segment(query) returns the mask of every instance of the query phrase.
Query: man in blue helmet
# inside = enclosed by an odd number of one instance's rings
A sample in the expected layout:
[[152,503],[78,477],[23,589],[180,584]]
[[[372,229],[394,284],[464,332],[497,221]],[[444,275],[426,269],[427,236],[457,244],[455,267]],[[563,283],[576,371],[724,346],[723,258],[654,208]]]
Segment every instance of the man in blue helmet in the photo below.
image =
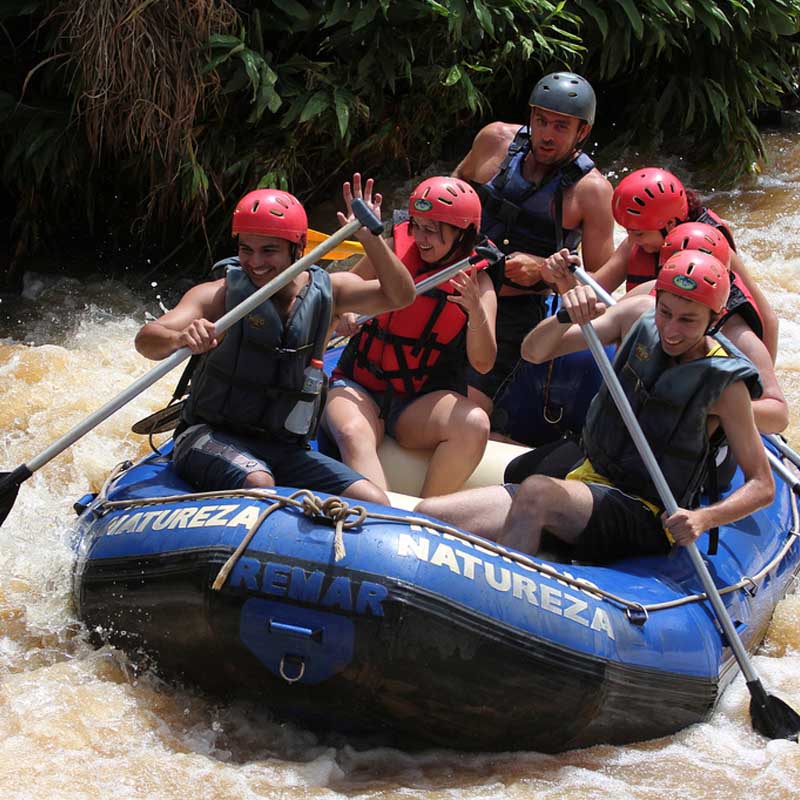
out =
[[470,397],[490,412],[494,396],[519,360],[521,340],[545,316],[545,298],[551,288],[541,280],[541,268],[546,258],[563,247],[573,250],[582,242],[583,263],[590,272],[602,266],[613,254],[612,186],[581,149],[595,120],[596,100],[592,86],[581,76],[568,72],[555,72],[540,79],[530,95],[530,120],[527,126],[495,121],[482,129],[477,135],[468,154],[454,171],[454,175],[470,182],[480,194],[483,206],[482,230],[508,257],[491,271],[498,298],[497,329],[498,354],[494,369],[485,375],[469,371]]

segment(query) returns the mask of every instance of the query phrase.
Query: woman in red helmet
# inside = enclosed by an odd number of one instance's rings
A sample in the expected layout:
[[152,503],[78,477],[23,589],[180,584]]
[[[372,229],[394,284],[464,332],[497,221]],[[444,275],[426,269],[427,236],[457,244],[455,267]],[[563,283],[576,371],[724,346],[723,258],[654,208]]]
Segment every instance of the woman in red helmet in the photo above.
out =
[[[627,236],[615,251],[613,255],[595,274],[596,279],[610,292],[625,282],[628,293],[655,279],[658,273],[661,248],[667,236],[676,226],[686,222],[700,222],[714,227],[725,237],[730,247],[730,268],[733,274],[734,299],[738,300],[740,292],[744,292],[752,299],[761,323],[761,330],[757,330],[774,362],[777,353],[778,323],[776,316],[765,296],[746,269],[740,256],[736,253],[732,234],[729,228],[712,210],[701,206],[695,194],[687,190],[676,176],[666,170],[658,168],[646,168],[630,172],[613,191],[612,210],[615,221],[626,230]],[[559,279],[559,291],[564,291],[575,283],[574,278],[565,275],[564,271],[552,268],[562,264],[562,258],[557,254],[548,261],[544,274],[546,279]]]
[[[535,474],[519,485],[480,488],[422,502],[416,509],[523,552],[538,553],[544,528],[571,547],[571,557],[600,564],[637,554],[663,554],[675,543],[686,546],[704,531],[739,520],[771,502],[775,493],[772,474],[754,422],[751,398],[760,395],[759,371],[723,335],[708,333],[724,310],[729,289],[728,271],[711,255],[686,249],[670,257],[658,275],[656,306],[640,316],[634,303],[621,302],[607,310],[589,287],[577,286],[561,298],[573,322],[564,324],[552,316],[538,325],[523,341],[523,357],[539,363],[586,347],[580,325],[592,322],[603,344],[620,344],[613,367],[680,507],[671,517],[662,512],[660,497],[606,387],[594,398],[582,434],[584,461],[563,480]],[[694,507],[709,462],[710,436],[720,427],[745,477],[742,485],[723,499],[702,508]]]
[[[232,233],[238,237],[238,258],[228,260],[225,277],[191,288],[173,309],[142,328],[136,338],[137,350],[150,359],[163,359],[183,346],[202,356],[192,376],[191,388],[176,435],[173,459],[176,473],[201,490],[297,486],[382,503],[388,502],[385,493],[362,476],[333,459],[305,447],[316,426],[313,418],[302,435],[288,420],[303,387],[304,372],[312,359],[323,355],[332,315],[350,311],[373,314],[404,306],[414,298],[414,286],[406,270],[382,239],[361,230],[357,235],[375,268],[375,279],[367,281],[348,273],[329,274],[317,266],[307,269],[217,339],[214,322],[293,264],[305,248],[308,224],[305,211],[297,199],[287,192],[265,189],[251,192],[239,201],[233,216]],[[354,196],[362,196],[361,176],[357,174],[343,189],[348,212]],[[372,179],[363,188],[363,199],[379,216],[381,195],[372,196]]]
[[[406,448],[435,449],[420,494],[425,496],[458,490],[480,461],[488,439],[490,425],[487,413],[466,397],[466,363],[482,373],[490,371],[496,355],[495,327],[496,299],[490,278],[482,271],[461,272],[447,284],[417,297],[412,306],[373,318],[351,339],[335,371],[322,423],[324,429],[335,441],[345,463],[368,477],[377,485],[386,488],[386,479],[376,451],[387,432]],[[477,243],[481,216],[481,203],[472,186],[456,178],[434,176],[417,185],[409,200],[409,221],[394,226],[392,248],[417,282],[439,269],[471,255]],[[365,257],[353,270],[364,278],[374,274],[370,257]]]

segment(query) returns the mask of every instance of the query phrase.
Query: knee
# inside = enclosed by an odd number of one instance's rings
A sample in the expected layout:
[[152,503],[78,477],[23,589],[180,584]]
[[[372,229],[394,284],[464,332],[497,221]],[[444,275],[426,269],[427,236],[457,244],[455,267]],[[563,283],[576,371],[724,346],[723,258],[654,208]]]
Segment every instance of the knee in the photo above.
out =
[[389,498],[385,492],[369,480],[363,479],[352,483],[342,494],[348,498],[360,500],[386,506],[390,505]]
[[465,414],[462,422],[453,432],[452,438],[457,438],[465,448],[479,450],[483,453],[489,438],[491,426],[488,414],[481,407],[475,406]]
[[369,442],[374,441],[374,435],[368,421],[358,413],[354,413],[342,418],[337,419],[335,425],[329,418],[327,427],[341,450],[353,451],[363,447]]
[[275,486],[275,482],[273,476],[269,473],[265,471],[256,471],[248,474],[245,479],[242,485],[242,488],[271,488]]
[[447,496],[435,496],[423,499],[414,509],[414,512],[423,514],[440,519],[447,520],[448,508],[451,502]]
[[519,486],[513,500],[513,505],[517,511],[522,510],[530,514],[537,514],[546,503],[551,483],[549,477],[538,475],[532,475],[524,480]]

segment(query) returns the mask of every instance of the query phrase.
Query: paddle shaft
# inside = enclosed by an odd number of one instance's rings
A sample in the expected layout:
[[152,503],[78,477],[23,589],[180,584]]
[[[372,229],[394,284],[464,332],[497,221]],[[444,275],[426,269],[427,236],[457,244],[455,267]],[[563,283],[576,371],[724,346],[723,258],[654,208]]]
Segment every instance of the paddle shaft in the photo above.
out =
[[[416,284],[415,291],[418,296],[430,290],[452,278],[460,271],[488,260],[479,255],[477,256],[470,256],[444,268],[435,273]],[[362,324],[372,318],[370,315],[361,315],[355,321],[356,324]]]
[[768,434],[764,436],[776,449],[796,466],[800,469],[800,455],[795,451],[777,434]]
[[[643,433],[622,387],[594,328],[588,323],[580,327],[584,335],[622,418],[657,490],[667,513],[671,515],[678,511],[678,506],[646,438]],[[751,664],[748,655],[695,543],[691,542],[686,548],[735,655],[741,669],[748,683],[758,680],[758,676]]]
[[[215,332],[218,336],[292,281],[305,270],[317,262],[324,254],[338,245],[365,225],[374,233],[379,233],[382,227],[364,202],[357,199],[351,204],[357,219],[349,223],[258,290],[215,322]],[[33,473],[58,455],[181,363],[191,356],[191,350],[184,346],[169,356],[123,391],[19,468],[20,474]]]

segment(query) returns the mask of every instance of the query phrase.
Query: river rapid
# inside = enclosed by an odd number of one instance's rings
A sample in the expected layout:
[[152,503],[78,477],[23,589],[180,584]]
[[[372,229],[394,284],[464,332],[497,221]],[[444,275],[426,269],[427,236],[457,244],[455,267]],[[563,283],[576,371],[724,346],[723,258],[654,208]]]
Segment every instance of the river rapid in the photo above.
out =
[[[159,798],[268,798],[279,800],[346,797],[415,800],[483,800],[487,798],[629,798],[660,800],[666,793],[695,798],[795,798],[800,781],[800,744],[764,740],[752,732],[747,709],[749,697],[741,677],[728,689],[712,719],[667,738],[621,747],[601,746],[551,757],[534,753],[468,754],[438,750],[412,754],[383,748],[358,750],[347,740],[323,740],[303,729],[273,721],[266,711],[247,704],[223,705],[188,688],[165,684],[152,674],[135,675],[125,657],[109,648],[93,649],[71,606],[69,535],[73,502],[90,488],[97,489],[114,463],[147,453],[147,442],[129,432],[132,423],[166,403],[177,376],[171,376],[147,391],[26,481],[0,535],[0,798]],[[148,314],[159,314],[159,286],[136,292],[117,282],[28,277],[27,300],[0,297],[0,469],[8,470],[36,454],[153,366],[135,353],[131,341]],[[781,318],[778,373],[792,410],[789,436],[797,449],[800,441],[800,121],[766,135],[770,164],[760,176],[743,180],[736,189],[704,198],[732,225],[740,251]],[[800,710],[800,595],[792,595],[780,603],[755,665],[772,692]],[[626,164],[642,166],[632,154]]]

